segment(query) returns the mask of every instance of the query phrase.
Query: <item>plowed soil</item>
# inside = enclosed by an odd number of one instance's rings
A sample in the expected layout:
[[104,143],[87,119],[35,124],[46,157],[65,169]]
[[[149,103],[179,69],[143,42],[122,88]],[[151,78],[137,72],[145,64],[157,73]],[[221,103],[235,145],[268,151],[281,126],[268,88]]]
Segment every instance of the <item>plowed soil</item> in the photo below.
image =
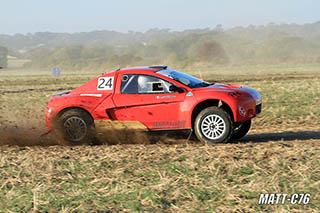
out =
[[[243,79],[246,85],[254,88],[263,94],[263,113],[253,120],[252,128],[247,136],[240,140],[219,144],[204,145],[190,136],[190,131],[149,133],[135,129],[131,130],[114,126],[106,131],[98,145],[94,143],[72,146],[53,133],[47,133],[44,120],[46,104],[51,94],[77,87],[79,82],[71,82],[67,85],[61,81],[52,83],[41,80],[36,84],[27,80],[21,85],[15,85],[11,82],[1,82],[0,91],[0,208],[6,212],[108,212],[131,211],[176,212],[204,212],[208,211],[221,212],[256,212],[260,211],[279,212],[319,212],[320,194],[320,145],[320,83],[317,76],[288,78]],[[311,193],[311,202],[307,205],[293,205],[289,203],[282,205],[258,205],[260,193]]]

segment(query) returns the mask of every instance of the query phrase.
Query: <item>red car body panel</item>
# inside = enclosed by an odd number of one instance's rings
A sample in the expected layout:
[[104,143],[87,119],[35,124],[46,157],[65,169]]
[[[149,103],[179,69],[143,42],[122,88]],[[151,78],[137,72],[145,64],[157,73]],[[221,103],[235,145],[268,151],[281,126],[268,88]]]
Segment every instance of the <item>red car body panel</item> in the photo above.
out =
[[[131,68],[114,71],[100,76],[86,83],[67,94],[52,96],[47,106],[46,121],[47,130],[52,130],[52,124],[55,117],[65,110],[71,108],[80,108],[85,110],[91,115],[94,120],[138,121],[145,125],[149,130],[172,129],[185,129],[192,128],[192,113],[196,106],[208,100],[217,100],[229,106],[232,112],[234,122],[242,122],[251,119],[260,113],[261,104],[257,102],[262,100],[259,93],[252,89],[236,85],[216,84],[201,88],[191,88],[173,79],[157,73],[162,68],[156,68],[143,67],[139,68]],[[183,92],[163,93],[153,94],[121,94],[121,83],[124,75],[129,75],[131,74],[138,74],[158,77],[183,89]],[[104,80],[109,80],[109,82],[100,88]],[[257,111],[258,103],[260,109]]]

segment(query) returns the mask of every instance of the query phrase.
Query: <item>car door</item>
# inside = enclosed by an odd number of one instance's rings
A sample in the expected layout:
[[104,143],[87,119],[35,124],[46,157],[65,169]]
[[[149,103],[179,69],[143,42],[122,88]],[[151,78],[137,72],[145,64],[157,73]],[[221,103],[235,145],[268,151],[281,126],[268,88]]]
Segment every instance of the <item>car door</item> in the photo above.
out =
[[117,120],[132,121],[139,121],[150,129],[171,129],[184,128],[186,122],[184,117],[181,113],[180,107],[184,100],[186,93],[184,92],[170,91],[170,86],[174,85],[173,83],[152,75],[138,74],[120,74],[117,83],[122,86],[116,91],[113,98],[116,107],[114,110],[114,115]]

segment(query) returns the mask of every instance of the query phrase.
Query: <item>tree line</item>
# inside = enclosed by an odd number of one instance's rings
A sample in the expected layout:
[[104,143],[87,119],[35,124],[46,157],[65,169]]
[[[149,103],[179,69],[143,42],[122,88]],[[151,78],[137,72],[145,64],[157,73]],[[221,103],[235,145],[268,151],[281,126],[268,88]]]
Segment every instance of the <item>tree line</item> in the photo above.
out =
[[90,68],[99,69],[152,64],[167,64],[181,67],[192,66],[210,66],[224,64],[254,64],[277,63],[320,63],[320,21],[312,24],[299,25],[295,24],[271,24],[260,26],[237,27],[225,30],[219,25],[213,29],[196,29],[177,32],[166,29],[152,29],[145,32],[134,32],[122,33],[111,31],[96,31],[85,33],[51,33],[47,32],[23,35],[19,34],[12,36],[0,35],[0,45],[7,44],[11,55],[32,60],[25,67],[44,67],[59,66],[69,69],[77,69]]
[[6,62],[8,62],[7,57],[8,53],[8,49],[4,47],[0,46],[0,69],[7,68],[8,63]]

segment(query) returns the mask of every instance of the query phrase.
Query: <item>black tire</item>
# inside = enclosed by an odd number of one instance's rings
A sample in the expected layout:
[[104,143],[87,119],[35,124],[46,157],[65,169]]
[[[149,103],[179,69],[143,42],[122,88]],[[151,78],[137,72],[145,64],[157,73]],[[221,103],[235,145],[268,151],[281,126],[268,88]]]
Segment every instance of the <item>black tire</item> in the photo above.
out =
[[62,113],[57,120],[57,126],[58,131],[62,134],[63,138],[72,144],[76,144],[91,143],[91,141],[93,137],[93,127],[94,122],[92,118],[88,113],[83,110],[79,109],[71,109]]
[[231,137],[231,139],[239,139],[243,137],[247,134],[250,129],[251,125],[251,120],[247,120],[247,121],[239,123],[237,123],[234,125],[234,129],[233,134]]
[[195,120],[194,127],[195,133],[198,139],[203,142],[206,143],[216,143],[227,142],[230,138],[233,132],[233,124],[232,120],[230,116],[227,112],[220,108],[216,107],[208,107],[200,112],[197,116]]

